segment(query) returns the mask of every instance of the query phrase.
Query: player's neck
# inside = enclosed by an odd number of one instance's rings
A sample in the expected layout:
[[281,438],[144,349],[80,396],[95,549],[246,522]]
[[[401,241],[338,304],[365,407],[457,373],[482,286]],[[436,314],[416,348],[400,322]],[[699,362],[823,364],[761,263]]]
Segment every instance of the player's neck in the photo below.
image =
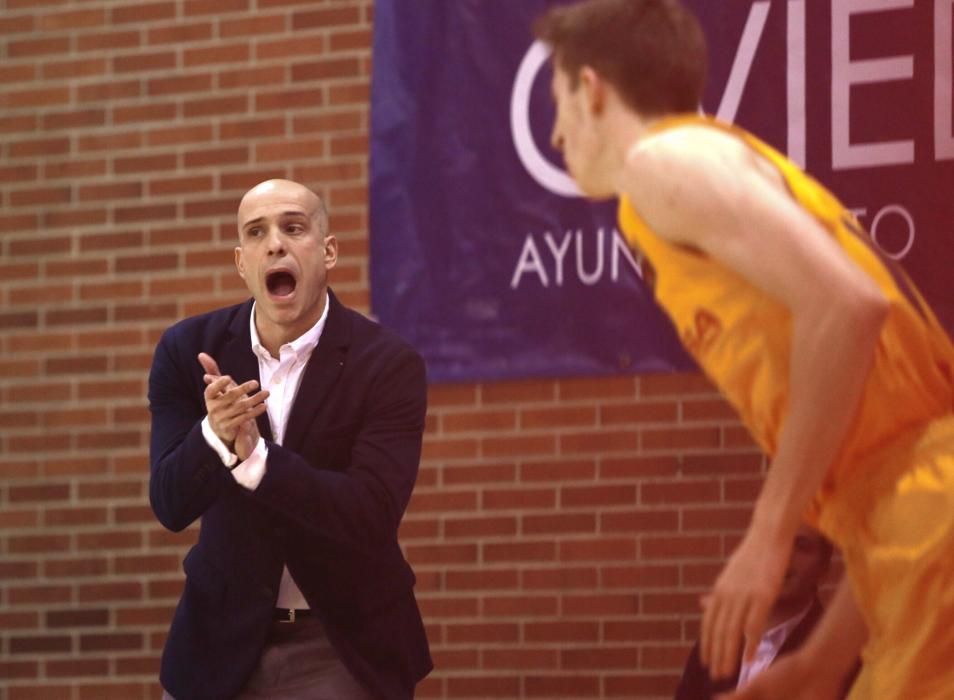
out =
[[623,178],[627,159],[631,149],[642,139],[655,120],[647,120],[628,109],[619,111],[607,124],[608,132],[608,141],[610,145],[611,161],[607,163],[607,171],[611,174],[613,183],[620,183]]

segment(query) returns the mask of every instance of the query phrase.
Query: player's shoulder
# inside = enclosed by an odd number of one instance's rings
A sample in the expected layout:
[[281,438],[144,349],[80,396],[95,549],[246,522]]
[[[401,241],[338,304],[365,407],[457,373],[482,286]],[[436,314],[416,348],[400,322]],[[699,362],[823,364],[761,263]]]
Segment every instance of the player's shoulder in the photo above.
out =
[[712,170],[735,166],[747,160],[749,150],[745,143],[736,135],[702,122],[690,122],[646,134],[633,143],[626,154],[625,169],[627,176],[637,177],[641,176],[663,177],[681,181],[685,177],[699,174],[703,175]]
[[676,242],[696,244],[706,228],[727,214],[726,203],[739,201],[739,189],[746,180],[745,173],[751,166],[746,146],[737,136],[702,123],[689,122],[647,134],[633,143],[626,155],[617,185],[619,191],[659,236]]
[[708,192],[724,192],[743,182],[756,168],[758,158],[742,130],[711,118],[700,117],[673,124],[653,125],[631,145],[626,154],[621,174],[620,190],[624,193],[638,190],[653,198],[672,196],[694,199]]

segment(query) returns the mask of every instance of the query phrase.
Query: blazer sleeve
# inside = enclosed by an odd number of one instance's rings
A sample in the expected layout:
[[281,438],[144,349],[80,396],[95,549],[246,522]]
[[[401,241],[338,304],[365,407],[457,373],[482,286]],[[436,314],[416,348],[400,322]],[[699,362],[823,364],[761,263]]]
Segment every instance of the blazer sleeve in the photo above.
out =
[[364,402],[366,409],[353,441],[348,465],[342,470],[317,469],[293,450],[269,442],[265,476],[251,495],[270,509],[279,518],[332,545],[367,551],[396,540],[398,526],[409,501],[419,468],[426,408],[426,375],[424,362],[412,348],[403,344],[387,349],[385,361],[370,382]]
[[206,442],[201,432],[201,423],[206,411],[196,399],[195,378],[184,366],[176,342],[177,330],[175,326],[164,333],[155,351],[149,378],[148,398],[151,415],[149,502],[159,522],[171,531],[181,531],[205,512],[232,478],[214,451]]

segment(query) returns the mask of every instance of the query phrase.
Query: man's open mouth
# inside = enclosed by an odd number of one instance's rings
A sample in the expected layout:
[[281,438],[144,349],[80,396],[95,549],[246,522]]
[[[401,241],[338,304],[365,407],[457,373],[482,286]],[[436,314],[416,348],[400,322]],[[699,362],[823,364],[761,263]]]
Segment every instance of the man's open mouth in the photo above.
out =
[[270,294],[274,296],[281,297],[289,296],[295,290],[297,282],[293,274],[286,270],[276,270],[266,274],[266,286]]

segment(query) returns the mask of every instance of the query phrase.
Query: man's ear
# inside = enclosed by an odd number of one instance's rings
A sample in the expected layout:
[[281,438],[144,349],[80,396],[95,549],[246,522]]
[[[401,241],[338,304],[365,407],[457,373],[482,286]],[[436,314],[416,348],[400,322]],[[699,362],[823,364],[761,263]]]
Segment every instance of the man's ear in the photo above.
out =
[[245,281],[246,277],[244,266],[244,261],[242,255],[242,250],[240,246],[236,246],[234,250],[234,258],[236,267],[241,278]]
[[599,74],[591,66],[583,66],[580,70],[579,77],[579,81],[584,93],[586,104],[590,112],[596,115],[600,115],[605,107],[607,96],[607,84]]
[[324,237],[324,259],[326,269],[332,269],[336,264],[338,256],[338,243],[336,237],[330,234]]

